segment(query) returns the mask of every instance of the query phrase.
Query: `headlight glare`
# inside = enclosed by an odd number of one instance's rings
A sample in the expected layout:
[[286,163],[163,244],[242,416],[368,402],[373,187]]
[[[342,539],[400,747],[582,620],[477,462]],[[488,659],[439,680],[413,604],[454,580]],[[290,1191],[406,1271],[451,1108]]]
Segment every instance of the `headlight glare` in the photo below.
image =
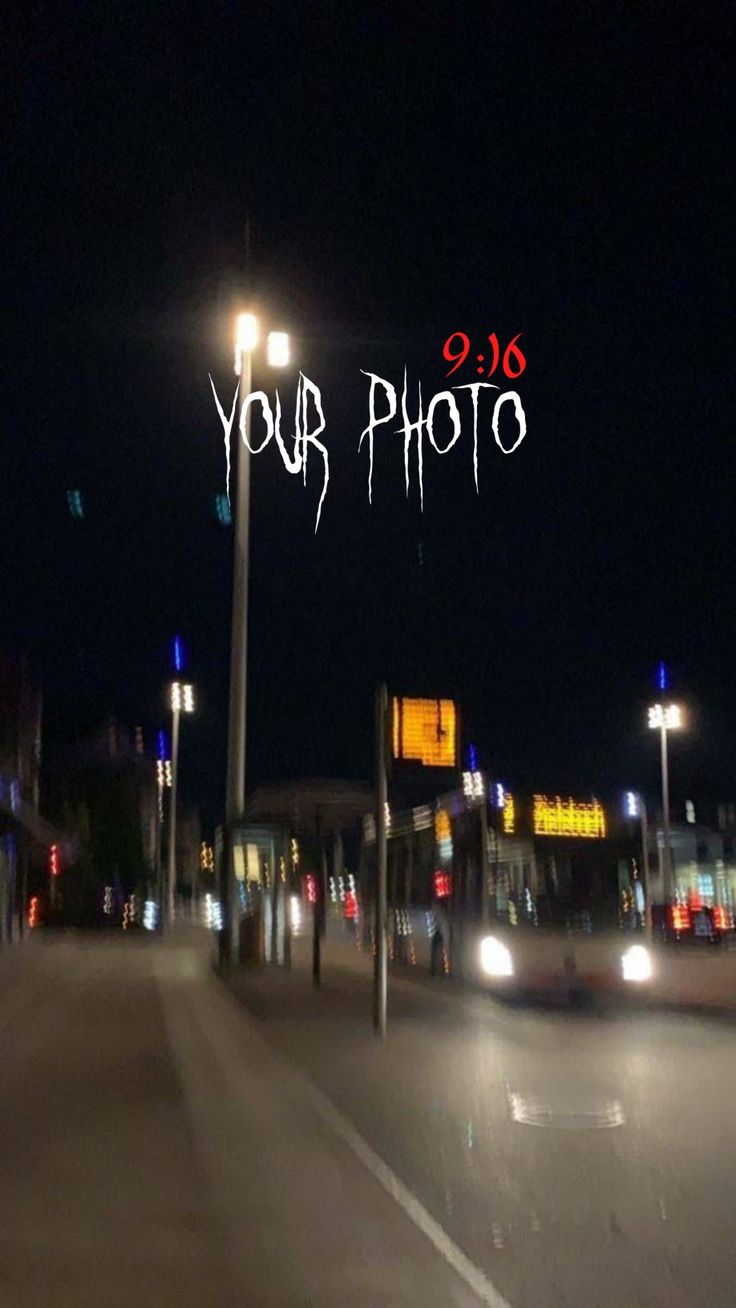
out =
[[481,967],[487,975],[495,977],[508,977],[513,975],[513,962],[511,954],[507,947],[495,937],[486,937],[481,941],[480,952]]
[[621,961],[623,980],[633,982],[642,982],[651,979],[653,970],[650,954],[643,945],[632,945],[622,956]]

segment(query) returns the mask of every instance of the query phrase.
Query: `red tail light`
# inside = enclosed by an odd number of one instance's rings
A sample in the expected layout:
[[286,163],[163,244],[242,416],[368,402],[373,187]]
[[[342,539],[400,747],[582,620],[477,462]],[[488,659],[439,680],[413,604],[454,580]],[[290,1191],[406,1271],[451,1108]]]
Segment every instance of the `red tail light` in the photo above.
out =
[[444,898],[450,898],[452,893],[452,877],[451,873],[436,871],[434,875],[434,889],[435,897],[439,899]]
[[715,906],[713,910],[713,924],[715,929],[721,931],[728,931],[733,929],[734,921],[732,913],[726,908],[722,906]]

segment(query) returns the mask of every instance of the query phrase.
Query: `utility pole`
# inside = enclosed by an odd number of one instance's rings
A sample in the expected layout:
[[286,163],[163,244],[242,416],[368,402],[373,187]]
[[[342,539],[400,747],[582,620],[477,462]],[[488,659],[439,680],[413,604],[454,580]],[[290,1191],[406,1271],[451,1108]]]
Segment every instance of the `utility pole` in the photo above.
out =
[[386,765],[388,702],[387,688],[385,684],[376,691],[376,801],[377,805],[376,830],[377,870],[375,905],[375,945],[374,968],[373,1019],[376,1035],[381,1039],[385,1038],[387,1013],[387,824],[386,819],[387,797],[387,780]]
[[489,919],[489,887],[488,864],[488,796],[485,783],[484,783],[480,809],[481,841],[481,921],[485,924]]
[[180,709],[177,698],[173,696],[172,705],[172,749],[171,772],[171,790],[169,814],[168,873],[167,884],[167,925],[169,930],[173,927],[175,911],[176,861],[176,827],[179,737]]

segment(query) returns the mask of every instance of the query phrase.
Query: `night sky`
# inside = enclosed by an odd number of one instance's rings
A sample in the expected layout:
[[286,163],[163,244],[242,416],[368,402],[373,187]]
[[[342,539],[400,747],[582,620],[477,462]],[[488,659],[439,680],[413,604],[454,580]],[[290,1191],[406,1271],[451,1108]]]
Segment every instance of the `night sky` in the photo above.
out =
[[[656,793],[659,756],[643,714],[661,658],[690,709],[690,730],[672,746],[673,801],[734,797],[734,577],[728,264],[731,241],[727,115],[729,7],[712,4],[447,6],[219,5],[24,7],[11,28],[4,62],[10,142],[2,524],[2,645],[31,654],[44,682],[49,753],[111,710],[153,732],[163,717],[171,635],[182,633],[201,707],[182,737],[181,786],[212,824],[223,811],[233,531],[216,520],[214,497],[225,490],[224,444],[207,374],[229,410],[234,388],[230,324],[249,286],[268,326],[292,332],[296,366],[278,378],[288,433],[299,368],[321,388],[332,473],[318,533],[313,531],[322,473],[311,455],[308,485],[286,473],[274,446],[253,460],[248,781],[315,775],[371,777],[372,689],[383,678],[395,692],[457,695],[482,764],[514,786],[604,793],[627,784]],[[472,482],[472,425],[466,397],[461,439],[445,458],[425,446],[424,514],[414,478],[407,501],[397,421],[377,431],[372,507],[367,500],[367,453],[357,443],[368,416],[368,370],[400,387],[406,365],[411,406],[445,388],[442,343],[455,330],[468,332],[476,355],[494,330],[503,344],[520,331],[528,368],[518,382],[529,430],[517,452],[504,458],[481,420],[480,495]],[[73,521],[66,496],[80,488],[86,517]],[[471,362],[446,384],[476,380]]]

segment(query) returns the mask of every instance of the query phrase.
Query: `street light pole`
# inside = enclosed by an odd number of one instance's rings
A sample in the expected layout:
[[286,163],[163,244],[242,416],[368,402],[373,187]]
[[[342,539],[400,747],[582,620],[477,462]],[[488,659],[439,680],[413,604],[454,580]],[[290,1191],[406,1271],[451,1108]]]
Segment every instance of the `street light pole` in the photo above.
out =
[[488,823],[488,814],[487,810],[488,802],[487,790],[485,785],[480,807],[481,839],[481,919],[485,925],[489,919],[489,889],[488,866],[488,846],[489,842]]
[[234,824],[243,815],[245,799],[246,726],[247,720],[247,635],[249,560],[250,477],[250,451],[249,446],[250,408],[243,409],[251,389],[252,373],[251,351],[246,348],[243,336],[239,333],[236,343],[236,370],[240,378],[241,421],[244,439],[237,439],[237,478],[233,578],[226,806],[226,827],[221,869],[221,898],[225,952],[226,961],[236,956],[236,936],[237,925],[234,900]]
[[176,873],[176,842],[179,729],[181,712],[190,713],[194,712],[194,693],[192,685],[177,682],[171,684],[170,694],[172,717],[171,799],[170,808],[168,862],[168,880],[167,913],[169,929],[174,925]]
[[649,870],[648,841],[648,826],[646,804],[644,798],[639,795],[641,827],[643,888],[645,897],[645,932],[649,937],[653,936],[653,924],[651,906]]
[[[247,403],[252,383],[252,355],[258,342],[259,324],[253,313],[241,313],[236,320],[235,371],[240,380],[240,413],[237,461],[237,498],[235,516],[228,743],[226,799],[226,818],[220,874],[220,893],[223,923],[221,938],[224,963],[236,956],[238,923],[235,910],[234,841],[234,824],[243,816],[245,804],[247,709],[248,591],[249,575],[250,464],[250,407]],[[283,332],[269,332],[267,344],[267,362],[270,367],[286,367],[289,362],[289,336]]]
[[661,754],[662,807],[664,843],[662,877],[664,904],[668,905],[673,879],[673,864],[670,826],[667,734],[669,730],[681,728],[682,724],[682,713],[680,707],[675,704],[666,705],[656,704],[649,709],[649,727],[660,731]]
[[668,762],[667,737],[667,719],[663,716],[661,727],[661,763],[662,785],[663,824],[664,834],[664,868],[663,887],[665,904],[668,904],[672,883],[672,859],[670,827]]
[[180,709],[180,702],[178,696],[172,694],[172,749],[171,772],[171,789],[169,819],[167,898],[167,922],[169,929],[173,928],[175,909],[176,861],[176,832],[178,764]]
[[379,1038],[384,1039],[386,1032],[387,1008],[387,782],[386,767],[388,703],[387,688],[384,683],[376,692],[376,852],[377,859],[375,911],[375,938],[373,1012],[374,1029]]

